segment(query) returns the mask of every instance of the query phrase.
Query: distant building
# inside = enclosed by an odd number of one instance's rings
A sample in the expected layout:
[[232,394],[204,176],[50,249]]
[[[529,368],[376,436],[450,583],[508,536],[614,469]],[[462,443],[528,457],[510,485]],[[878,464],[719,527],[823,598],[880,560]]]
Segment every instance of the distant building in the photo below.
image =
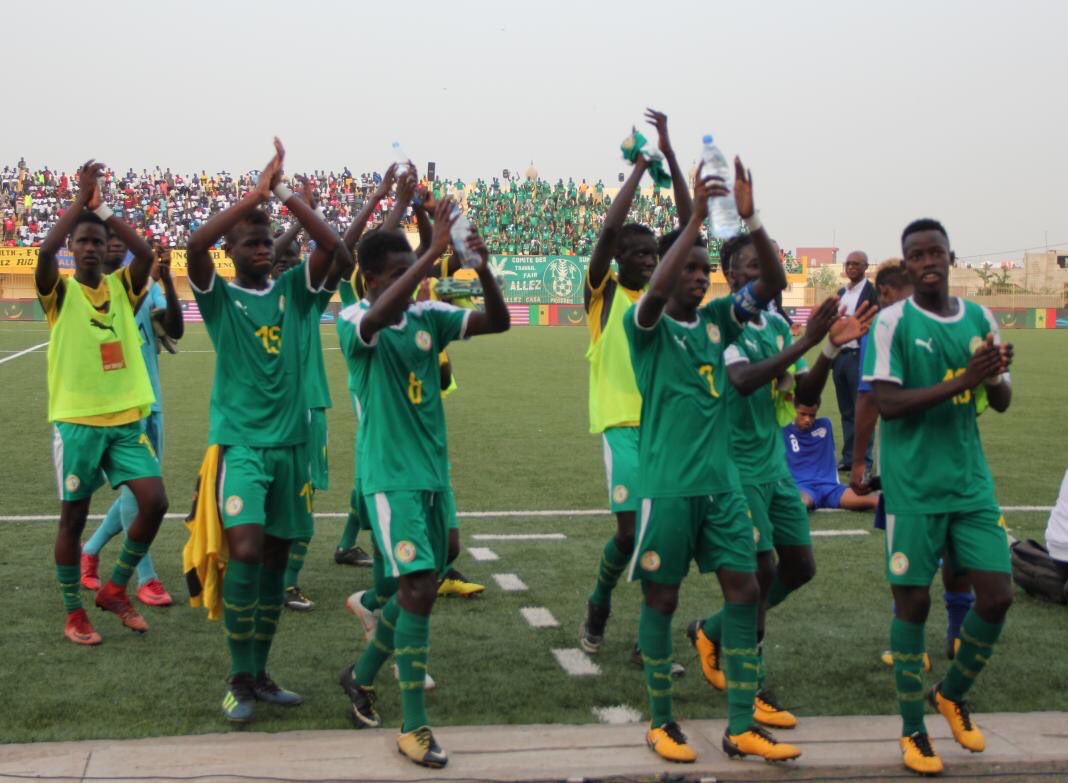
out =
[[813,267],[829,265],[836,265],[838,262],[837,257],[839,248],[835,247],[797,247],[794,253],[794,257],[803,262],[807,262],[808,267]]

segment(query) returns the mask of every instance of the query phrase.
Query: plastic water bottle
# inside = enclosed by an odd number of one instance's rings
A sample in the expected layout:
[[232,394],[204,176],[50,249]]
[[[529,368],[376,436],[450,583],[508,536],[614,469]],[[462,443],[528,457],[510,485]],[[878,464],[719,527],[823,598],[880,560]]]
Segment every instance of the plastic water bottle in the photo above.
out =
[[708,210],[712,236],[720,240],[726,240],[736,235],[739,231],[740,219],[737,211],[732,187],[733,173],[723,153],[715,146],[711,135],[704,135],[703,140],[702,159],[703,163],[702,177],[714,176],[722,178],[724,184],[728,189],[728,193],[723,196],[709,198]]
[[454,249],[464,268],[473,268],[481,262],[481,258],[474,252],[467,248],[466,243],[472,229],[472,225],[457,205],[454,203],[449,217],[453,220],[450,231],[450,236]]
[[398,177],[406,171],[412,168],[409,163],[410,159],[404,152],[401,147],[399,141],[393,141],[392,146],[394,160],[397,164],[396,173]]

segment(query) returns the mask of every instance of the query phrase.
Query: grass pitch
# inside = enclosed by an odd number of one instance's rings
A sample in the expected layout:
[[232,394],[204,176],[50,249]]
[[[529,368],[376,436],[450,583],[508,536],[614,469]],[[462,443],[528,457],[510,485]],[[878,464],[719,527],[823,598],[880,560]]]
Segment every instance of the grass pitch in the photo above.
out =
[[[615,523],[608,515],[463,519],[464,546],[489,546],[501,559],[479,563],[464,553],[458,565],[468,577],[487,585],[486,594],[471,601],[443,600],[434,613],[430,668],[440,686],[427,697],[434,724],[590,722],[593,708],[625,704],[647,715],[643,677],[627,660],[637,630],[638,587],[620,586],[596,677],[569,677],[557,664],[550,649],[577,646],[577,630],[602,546]],[[153,630],[143,638],[123,630],[115,617],[90,610],[105,643],[96,649],[78,648],[62,639],[62,611],[52,565],[52,522],[0,522],[0,614],[4,619],[0,676],[11,710],[0,717],[0,736],[5,742],[200,733],[224,729],[218,710],[229,665],[220,626],[185,605],[179,554],[186,535],[181,523],[168,521],[152,549],[162,578],[180,605],[144,611]],[[463,511],[604,508],[606,491],[598,439],[587,434],[585,329],[518,328],[499,338],[482,338],[451,349],[461,391],[446,402],[458,507]],[[877,659],[887,641],[890,601],[882,570],[882,535],[816,538],[817,578],[769,616],[767,654],[771,686],[800,715],[890,713],[896,710],[892,677]],[[301,582],[320,607],[306,615],[286,612],[272,657],[272,675],[308,698],[294,711],[259,706],[255,730],[346,728],[346,701],[335,679],[362,646],[362,634],[342,606],[346,594],[370,585],[370,571],[337,566],[330,560],[342,520],[319,520]],[[1017,346],[1013,406],[1007,415],[984,414],[980,426],[1003,506],[1051,505],[1065,467],[1056,409],[1068,379],[1068,334],[1055,331],[1007,332]],[[978,711],[1068,709],[1068,669],[1054,652],[1068,648],[1065,608],[1037,602],[1019,592],[1002,643],[972,695]],[[45,354],[37,351],[0,365],[5,404],[0,419],[6,457],[0,515],[55,514],[58,508],[46,418]],[[161,357],[166,433],[163,468],[173,511],[186,511],[197,466],[204,447],[214,355],[202,325],[190,325],[180,355]],[[713,579],[693,576],[685,583],[673,635],[676,657],[689,667],[675,689],[678,718],[724,717],[727,700],[705,684],[683,634],[685,622],[719,607],[722,599]],[[330,414],[332,487],[317,497],[317,511],[345,511],[351,481],[353,423],[339,351],[325,353],[335,404]],[[44,323],[0,323],[0,360],[48,339]],[[936,586],[928,638],[937,677],[944,671],[944,613]],[[379,678],[380,707],[388,725],[399,725],[401,708],[388,666]],[[1015,536],[1042,539],[1046,514],[1021,512],[1006,514]],[[815,529],[870,529],[869,514],[816,514]],[[475,533],[565,533],[565,541],[472,541]],[[547,607],[561,626],[531,629],[517,611],[524,606]],[[502,593],[491,579],[493,573],[515,573],[530,587],[526,593]],[[103,514],[114,495],[102,489],[91,510]],[[833,389],[827,388],[823,413],[836,421]],[[104,551],[102,569],[114,563],[117,541]],[[332,328],[324,327],[324,347],[336,346]]]

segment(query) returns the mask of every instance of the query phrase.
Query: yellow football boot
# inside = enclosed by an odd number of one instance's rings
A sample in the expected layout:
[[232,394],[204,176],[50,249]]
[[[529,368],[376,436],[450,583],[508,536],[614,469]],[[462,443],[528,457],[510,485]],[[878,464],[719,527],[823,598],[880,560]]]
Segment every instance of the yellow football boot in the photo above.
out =
[[437,743],[429,726],[424,726],[410,732],[400,734],[397,738],[398,751],[415,763],[422,766],[432,768],[443,768],[447,763],[447,754]]
[[940,694],[940,682],[928,693],[928,701],[945,719],[950,726],[954,739],[964,748],[974,753],[984,752],[985,748],[985,741],[982,733],[976,724],[972,721],[968,707],[964,702],[956,702]]
[[912,772],[926,776],[940,775],[943,771],[943,764],[934,750],[927,733],[917,732],[909,736],[900,738],[900,745],[903,755],[902,759],[905,767]]
[[467,581],[460,572],[455,569],[449,569],[439,584],[438,591],[438,595],[443,597],[450,596],[455,596],[468,598],[483,592],[485,588],[483,585]]
[[762,687],[756,693],[754,703],[753,717],[756,722],[769,727],[784,729],[790,729],[795,728],[798,722],[796,716],[778,704],[771,691]]
[[680,763],[693,763],[697,757],[696,753],[688,744],[687,738],[677,723],[673,721],[656,728],[650,727],[646,736],[647,745],[660,756],[669,761]]
[[781,762],[799,758],[802,752],[796,747],[787,743],[778,742],[772,735],[760,727],[754,725],[739,735],[729,735],[729,729],[725,732],[722,743],[723,750],[730,758],[740,758],[749,755],[759,756],[769,762]]

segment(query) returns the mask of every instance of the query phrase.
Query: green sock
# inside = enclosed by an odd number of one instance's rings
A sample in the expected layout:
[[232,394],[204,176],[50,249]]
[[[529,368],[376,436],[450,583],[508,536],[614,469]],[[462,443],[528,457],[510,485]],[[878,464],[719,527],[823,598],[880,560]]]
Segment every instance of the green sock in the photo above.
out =
[[941,685],[941,691],[944,696],[955,701],[961,701],[992,654],[994,645],[1000,635],[1004,624],[990,624],[980,618],[972,607],[962,623],[960,636],[961,644]]
[[56,564],[56,571],[57,580],[61,588],[64,610],[69,613],[82,608],[82,604],[80,596],[80,566],[76,565],[67,566]]
[[231,661],[231,674],[246,673],[255,674],[255,658],[253,650],[255,627],[255,617],[258,600],[261,565],[257,563],[246,563],[241,561],[229,560],[225,571],[223,585],[224,625]]
[[400,609],[395,599],[383,606],[376,628],[375,634],[370,643],[358,659],[354,668],[354,681],[358,684],[364,686],[372,686],[378,672],[394,651],[396,626]]
[[769,590],[767,598],[767,607],[770,609],[782,603],[793,591],[793,589],[785,586],[781,581],[778,576],[776,576]]
[[757,682],[758,686],[758,690],[763,688],[767,676],[767,672],[764,657],[764,633],[758,630],[757,641],[757,650],[758,678]]
[[[721,642],[722,638],[723,622],[723,610],[722,610],[706,618],[702,625],[702,629],[705,635],[710,641]],[[722,660],[719,665],[722,667]]]
[[337,546],[338,550],[346,550],[352,548],[355,544],[359,530],[359,518],[356,510],[358,506],[358,495],[354,489],[350,496],[350,509],[346,519],[345,525]]
[[425,677],[427,669],[426,663],[429,651],[429,616],[416,615],[400,608],[395,631],[395,655],[398,666],[403,718],[402,732],[408,732],[430,724],[425,709]]
[[309,538],[296,539],[292,540],[290,544],[287,564],[284,574],[284,589],[298,586],[299,574],[304,564],[306,554],[308,550],[308,546],[311,539]]
[[149,544],[132,540],[127,534],[124,538],[118,559],[112,571],[111,580],[116,585],[125,587],[137,566],[148,550]]
[[727,682],[728,712],[728,730],[731,735],[738,735],[748,730],[753,723],[753,709],[760,669],[757,646],[757,625],[758,603],[742,604],[726,602],[723,611],[722,651]]
[[254,628],[253,647],[254,666],[253,673],[266,672],[266,664],[277,628],[282,609],[284,597],[284,571],[272,570],[264,566],[260,572],[259,581],[258,602],[254,616]]
[[651,727],[657,728],[673,720],[671,667],[672,663],[671,614],[664,614],[648,606],[643,602],[641,606],[638,637],[650,707]]
[[605,607],[611,607],[611,593],[629,562],[631,553],[623,553],[617,545],[614,536],[604,547],[599,563],[597,581],[594,590],[589,599],[591,603]]
[[926,733],[924,718],[925,705],[923,663],[925,648],[924,625],[906,622],[895,617],[891,622],[890,639],[891,651],[894,663],[894,670],[899,710],[903,721],[902,736],[908,736],[917,732]]

